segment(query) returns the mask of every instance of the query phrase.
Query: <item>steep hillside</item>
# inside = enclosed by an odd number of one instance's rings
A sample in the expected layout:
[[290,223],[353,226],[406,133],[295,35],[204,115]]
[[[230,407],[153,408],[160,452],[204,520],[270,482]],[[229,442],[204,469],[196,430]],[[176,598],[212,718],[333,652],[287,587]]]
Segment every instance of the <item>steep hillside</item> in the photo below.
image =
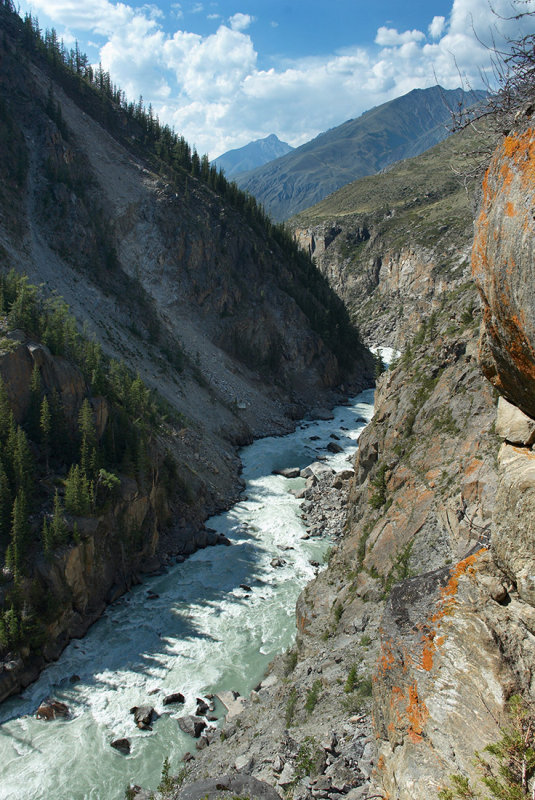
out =
[[466,282],[470,276],[469,254],[472,240],[473,199],[487,153],[491,151],[495,136],[481,124],[477,130],[469,128],[456,134],[417,157],[398,163],[383,173],[355,181],[291,220],[291,226],[300,244],[306,249],[347,306],[365,338],[372,344],[381,343],[401,347],[419,324],[437,305],[442,294]]
[[[12,410],[23,434],[31,431],[21,397],[29,395],[34,365],[40,373],[39,404],[61,388],[54,374],[78,376],[69,414],[75,423],[86,399],[97,424],[102,390],[94,382],[93,371],[77,366],[70,348],[56,350],[48,327],[27,313],[29,298],[39,296],[37,308],[50,306],[55,328],[66,314],[59,297],[64,298],[74,318],[67,325],[66,343],[76,341],[75,329],[83,330],[91,348],[100,345],[103,359],[113,358],[116,382],[156,390],[163,421],[151,420],[156,444],[124,457],[118,453],[109,461],[124,490],[122,500],[137,511],[132,524],[139,539],[132,558],[125,556],[120,540],[108,547],[104,525],[88,523],[89,541],[77,542],[73,520],[66,520],[72,534],[54,564],[57,586],[69,585],[56,609],[46,609],[50,654],[57,653],[76,629],[79,635],[105,604],[132,583],[139,571],[154,569],[170,554],[186,554],[209,542],[201,524],[209,513],[228,505],[240,489],[237,446],[256,436],[287,430],[308,405],[329,402],[338,383],[370,384],[372,363],[340,302],[308,258],[303,257],[282,229],[272,226],[257,207],[141,107],[127,103],[105,73],[94,74],[81,57],[70,65],[52,36],[41,37],[34,19],[20,20],[8,2],[0,6],[0,80],[0,272],[27,276],[10,297],[2,296],[2,349],[0,369]],[[1,650],[12,666],[6,678],[9,692],[35,675],[18,658],[14,635]],[[31,506],[32,534],[38,536],[43,514],[50,514],[53,491],[49,485]],[[11,559],[2,592],[3,611],[8,614],[18,589]],[[57,485],[62,503],[70,461],[55,462],[52,483]],[[42,542],[23,568],[31,580],[42,552]],[[137,408],[121,401],[118,413],[139,423]],[[36,431],[31,444],[38,464],[44,465],[42,444]],[[148,462],[149,484],[137,481],[137,461]],[[20,342],[21,369],[13,369],[12,340]],[[107,521],[113,525],[122,512],[116,508]],[[163,496],[158,492],[162,480],[171,489]],[[10,478],[11,501],[18,489]],[[85,478],[97,481],[86,465]],[[87,576],[100,574],[101,583]]]
[[436,86],[429,89],[412,91],[406,95],[384,104],[319,136],[272,163],[237,178],[238,185],[255,197],[275,220],[287,219],[321,200],[334,191],[358,178],[378,172],[394,162],[416,155],[447,137],[452,110],[457,111],[459,106],[472,105],[484,96],[482,92],[466,93],[461,90],[446,90]]
[[276,135],[272,134],[264,138],[256,140],[240,148],[228,151],[218,157],[212,162],[218,169],[222,169],[227,178],[233,178],[243,172],[247,172],[285,155],[294,149],[288,143],[280,141]]
[[[455,196],[454,189],[434,198],[433,183],[443,167],[426,165],[432,180],[426,187],[419,158],[399,168],[414,165],[418,196],[425,189],[409,226],[410,203],[402,203],[405,174],[393,170],[392,193],[366,195],[368,218],[382,210],[383,197],[393,198],[387,227],[390,264],[402,263],[405,277],[416,276],[426,304],[419,306],[418,291],[407,292],[408,325],[396,301],[399,284],[390,280],[390,272],[379,268],[369,304],[374,314],[366,335],[374,342],[387,333],[404,347],[402,356],[377,382],[375,418],[361,436],[345,518],[326,570],[304,590],[297,604],[298,637],[295,648],[272,665],[272,674],[247,701],[239,719],[228,719],[221,735],[189,766],[191,778],[200,779],[210,774],[252,776],[298,799],[378,796],[398,800],[480,796],[448,793],[452,774],[464,775],[469,791],[481,789],[474,753],[499,740],[511,698],[520,693],[526,706],[524,732],[530,741],[532,727],[533,537],[533,447],[535,424],[529,415],[533,364],[533,272],[532,267],[534,134],[527,121],[500,144],[485,177],[471,260],[478,287],[470,278],[467,251],[473,237],[464,219],[440,232],[424,250],[417,236],[431,234],[431,223]],[[376,251],[381,255],[381,239],[366,238],[353,263],[363,272]],[[331,485],[307,489],[304,508],[313,506],[316,520],[324,513],[322,498]],[[529,797],[534,776],[527,766],[525,791],[517,796]],[[356,218],[336,218],[349,234]],[[433,277],[439,264],[447,263],[439,282]],[[343,281],[345,254],[335,274]],[[353,295],[355,309],[366,304]]]

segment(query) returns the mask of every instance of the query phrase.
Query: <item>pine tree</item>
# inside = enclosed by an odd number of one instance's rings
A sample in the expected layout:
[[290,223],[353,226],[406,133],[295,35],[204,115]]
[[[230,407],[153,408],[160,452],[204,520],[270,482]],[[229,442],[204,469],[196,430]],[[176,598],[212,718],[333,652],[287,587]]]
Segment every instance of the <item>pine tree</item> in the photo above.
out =
[[50,527],[50,535],[54,548],[66,543],[68,534],[63,515],[63,509],[59,495],[56,489],[54,500],[53,513],[52,521]]
[[31,493],[32,485],[33,460],[26,434],[22,428],[18,425],[16,433],[15,447],[13,455],[13,467],[15,487],[17,491],[22,489],[28,497]]
[[30,399],[27,417],[28,428],[31,438],[35,440],[39,438],[39,418],[41,398],[42,388],[42,384],[40,370],[38,365],[34,362],[30,384]]
[[47,475],[49,471],[50,442],[51,424],[51,414],[47,396],[45,395],[41,403],[39,424],[41,444],[45,457],[46,471]]
[[80,467],[87,478],[92,478],[96,467],[96,435],[92,409],[88,398],[85,398],[79,413],[78,420],[81,438],[80,453]]
[[54,549],[54,545],[53,541],[50,527],[47,520],[46,515],[43,519],[42,531],[41,535],[43,544],[43,548],[46,556],[49,557],[52,553]]
[[6,553],[6,564],[14,573],[15,581],[18,581],[22,572],[24,559],[26,551],[29,533],[28,518],[26,501],[26,497],[23,490],[19,490],[15,499],[12,512],[11,540]]
[[65,483],[65,508],[67,512],[75,516],[82,516],[89,513],[91,502],[91,494],[88,480],[85,474],[81,469],[80,465],[76,464],[71,466],[68,476]]
[[12,417],[12,410],[8,398],[6,387],[2,379],[0,377],[0,443],[6,443],[10,427],[10,421]]
[[3,549],[9,538],[11,518],[11,512],[13,501],[6,473],[0,458],[0,546]]

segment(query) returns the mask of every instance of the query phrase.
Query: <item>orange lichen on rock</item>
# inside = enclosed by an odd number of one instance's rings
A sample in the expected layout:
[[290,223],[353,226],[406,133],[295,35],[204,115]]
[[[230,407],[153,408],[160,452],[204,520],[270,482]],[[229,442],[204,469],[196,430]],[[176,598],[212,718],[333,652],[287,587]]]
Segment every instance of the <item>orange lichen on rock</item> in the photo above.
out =
[[516,211],[512,202],[508,201],[506,205],[505,212],[506,216],[510,217],[514,217],[516,215]]
[[388,641],[386,642],[381,642],[381,652],[378,661],[378,666],[383,674],[389,670],[393,668],[396,663],[396,658],[393,652],[392,643]]
[[388,730],[391,735],[394,735],[396,730],[405,730],[410,740],[415,743],[421,742],[424,728],[429,716],[429,712],[425,703],[419,696],[416,680],[405,689],[398,687],[393,687],[391,698],[391,706],[392,720],[388,726]]
[[448,606],[450,606],[456,602],[455,598],[458,588],[459,578],[466,573],[470,574],[474,574],[474,564],[482,553],[486,551],[486,548],[481,548],[480,550],[464,559],[457,564],[452,571],[450,578],[446,586],[442,588],[440,592],[441,596],[441,606],[439,610],[432,618],[435,621],[446,615]]
[[422,735],[425,724],[429,717],[429,712],[424,701],[419,698],[416,681],[409,687],[408,694],[408,700],[406,708],[406,715],[409,722],[408,734],[410,739],[414,742],[418,742],[422,740]]

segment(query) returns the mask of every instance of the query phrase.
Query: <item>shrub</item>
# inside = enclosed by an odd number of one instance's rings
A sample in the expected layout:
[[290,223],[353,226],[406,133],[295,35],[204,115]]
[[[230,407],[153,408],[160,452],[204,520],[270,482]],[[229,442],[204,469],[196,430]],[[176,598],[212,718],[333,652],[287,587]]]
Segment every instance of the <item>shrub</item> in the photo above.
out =
[[291,689],[287,700],[285,714],[285,718],[286,726],[289,727],[292,722],[297,702],[297,691],[294,685]]
[[307,692],[307,696],[305,702],[305,710],[310,714],[314,709],[317,704],[322,687],[322,683],[320,679],[316,679],[313,684],[310,690]]
[[[535,711],[519,694],[512,696],[508,704],[508,712],[509,724],[500,730],[502,735],[498,742],[485,746],[484,751],[494,757],[491,762],[476,752],[475,761],[481,773],[480,781],[495,800],[530,800],[532,796],[529,786],[535,773]],[[473,786],[466,776],[459,774],[451,776],[452,788],[443,788],[438,794],[439,800],[477,800],[482,797],[478,788]]]

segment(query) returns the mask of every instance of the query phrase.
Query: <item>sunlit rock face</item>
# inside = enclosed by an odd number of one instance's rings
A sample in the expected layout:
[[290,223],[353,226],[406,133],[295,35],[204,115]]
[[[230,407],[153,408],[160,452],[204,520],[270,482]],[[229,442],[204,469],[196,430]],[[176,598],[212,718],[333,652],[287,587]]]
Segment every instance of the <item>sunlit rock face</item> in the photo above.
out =
[[535,195],[535,130],[531,127],[521,133],[511,133],[497,149],[483,181],[483,195],[475,232],[472,263],[474,276],[479,288],[483,304],[484,323],[480,345],[481,366],[486,376],[506,399],[530,416],[535,417],[535,297],[533,291],[535,283],[534,239],[535,227],[534,213]]

